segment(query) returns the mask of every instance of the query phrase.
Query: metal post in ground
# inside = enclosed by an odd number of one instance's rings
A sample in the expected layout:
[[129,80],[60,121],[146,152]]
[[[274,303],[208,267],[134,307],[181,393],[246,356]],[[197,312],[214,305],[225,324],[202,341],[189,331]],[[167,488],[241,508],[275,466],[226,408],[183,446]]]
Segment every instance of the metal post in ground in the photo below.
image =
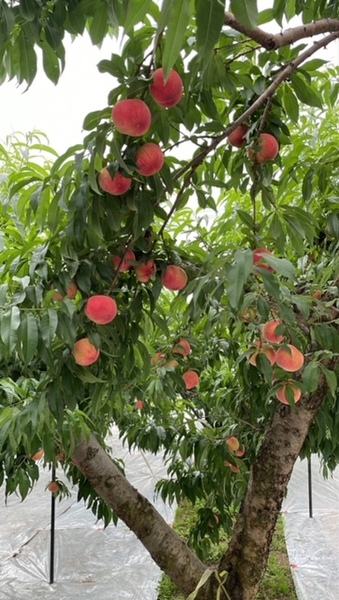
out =
[[[55,550],[55,506],[56,498],[54,492],[51,495],[51,514],[50,537],[50,563],[49,578],[49,582],[51,585],[54,581],[54,572]],[[56,471],[54,464],[52,467],[52,481],[55,481]]]

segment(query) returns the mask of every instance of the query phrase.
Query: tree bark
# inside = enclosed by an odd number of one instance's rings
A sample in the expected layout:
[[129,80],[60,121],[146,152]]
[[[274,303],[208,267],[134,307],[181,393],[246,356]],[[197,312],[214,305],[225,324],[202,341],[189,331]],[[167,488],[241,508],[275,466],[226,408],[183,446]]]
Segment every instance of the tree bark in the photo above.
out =
[[338,32],[339,26],[339,19],[321,19],[317,21],[285,30],[277,34],[268,33],[258,27],[252,28],[248,27],[237,20],[231,12],[225,12],[225,24],[235,30],[258,43],[267,50],[272,50],[292,44],[302,39],[325,33]]
[[194,590],[207,568],[188,547],[186,543],[165,521],[150,502],[131,485],[93,435],[88,441],[84,439],[77,445],[71,460],[86,477],[96,491],[133,532],[147,549],[155,562],[186,595]]
[[267,565],[269,551],[277,519],[292,471],[316,414],[324,401],[328,390],[324,376],[316,392],[293,407],[283,406],[277,409],[269,426],[257,460],[252,470],[248,490],[241,508],[227,553],[222,558],[219,565],[219,572],[228,571],[226,587],[231,600],[253,600],[256,596]]

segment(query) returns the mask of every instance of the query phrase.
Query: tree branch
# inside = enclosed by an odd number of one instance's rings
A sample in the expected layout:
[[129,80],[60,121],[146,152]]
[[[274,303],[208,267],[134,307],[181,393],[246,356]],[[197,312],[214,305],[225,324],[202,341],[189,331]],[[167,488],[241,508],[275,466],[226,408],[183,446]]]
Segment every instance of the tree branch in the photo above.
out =
[[272,34],[264,31],[257,27],[252,29],[244,25],[237,20],[231,12],[225,12],[225,24],[258,43],[267,50],[273,50],[288,45],[292,44],[301,39],[312,37],[324,33],[338,32],[339,28],[339,19],[322,19],[315,22],[282,31],[278,34]]
[[270,85],[244,113],[239,117],[207,146],[173,176],[173,181],[177,181],[184,174],[189,171],[175,201],[165,222],[161,229],[162,233],[170,218],[177,208],[179,204],[185,189],[188,185],[197,167],[203,162],[207,155],[216,149],[219,144],[229,136],[237,127],[243,123],[263,105],[268,100],[272,98],[280,84],[290,77],[291,74],[306,60],[320,49],[339,37],[339,30],[316,42],[309,48],[300,54],[294,61],[290,63],[281,71]]
[[72,461],[85,476],[96,491],[133,532],[146,548],[159,567],[176,583],[183,593],[187,595],[193,591],[205,571],[206,567],[188,547],[186,543],[165,521],[152,504],[131,485],[99,443],[92,435],[87,442],[84,438],[77,446],[72,456]]

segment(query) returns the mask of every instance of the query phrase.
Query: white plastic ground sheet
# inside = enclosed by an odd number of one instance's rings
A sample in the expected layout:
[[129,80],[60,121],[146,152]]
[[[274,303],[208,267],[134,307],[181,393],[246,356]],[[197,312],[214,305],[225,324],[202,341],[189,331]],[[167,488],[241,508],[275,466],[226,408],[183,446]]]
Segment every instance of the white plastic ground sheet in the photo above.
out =
[[308,466],[306,460],[298,461],[294,468],[287,495],[283,505],[283,510],[287,548],[296,590],[297,595],[299,600],[338,600],[339,596],[339,468],[326,481],[321,474],[319,458],[314,454],[311,459],[311,471],[313,518],[309,518],[308,475]]
[[[22,504],[19,498],[13,495],[8,498],[7,507],[2,494],[0,501],[0,600],[82,600],[88,598],[92,600],[156,600],[157,590],[162,574],[134,534],[120,520],[117,526],[111,524],[104,530],[102,522],[97,522],[92,512],[76,501],[77,490],[73,488],[71,497],[56,502],[55,559],[55,584],[49,585],[50,523],[51,494],[45,488],[50,479],[50,471],[43,470],[38,484]],[[121,446],[117,432],[113,432],[113,437],[108,442],[113,449],[112,455],[124,459],[126,474],[131,483],[154,504],[167,523],[173,523],[175,508],[166,505],[159,499],[154,499],[155,483],[167,473],[160,454],[156,456],[140,452],[129,452]],[[57,469],[57,476],[64,481],[62,470]]]

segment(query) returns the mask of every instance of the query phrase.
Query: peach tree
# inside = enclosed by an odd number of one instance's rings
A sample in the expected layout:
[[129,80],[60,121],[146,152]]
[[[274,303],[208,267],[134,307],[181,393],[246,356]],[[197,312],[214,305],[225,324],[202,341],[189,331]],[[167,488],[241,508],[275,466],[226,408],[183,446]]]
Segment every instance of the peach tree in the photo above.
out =
[[[0,414],[0,478],[7,495],[18,491],[24,500],[40,474],[35,460],[43,455],[47,465],[61,462],[70,480],[78,485],[79,495],[107,525],[118,517],[126,523],[182,592],[200,599],[216,597],[249,600],[256,596],[266,565],[272,535],[295,460],[316,451],[323,457],[324,469],[334,469],[338,455],[337,369],[338,365],[337,244],[339,226],[337,174],[333,171],[338,144],[336,117],[338,89],[337,70],[322,58],[322,51],[338,38],[338,4],[332,1],[276,1],[259,13],[255,0],[225,3],[219,0],[121,1],[88,0],[52,1],[1,2],[1,76],[33,86],[39,51],[45,73],[56,84],[65,63],[64,34],[81,35],[88,30],[93,45],[120,34],[120,50],[98,63],[99,71],[112,74],[112,88],[106,105],[84,117],[85,138],[59,157],[39,135],[13,138],[1,147]],[[130,447],[164,452],[169,475],[157,485],[163,499],[199,503],[198,519],[187,546],[150,504],[128,482],[104,441],[113,424]],[[209,543],[225,529],[230,536],[229,548],[215,568],[206,567]],[[287,23],[296,15],[302,24],[288,29]],[[68,491],[60,484],[59,497]]]

